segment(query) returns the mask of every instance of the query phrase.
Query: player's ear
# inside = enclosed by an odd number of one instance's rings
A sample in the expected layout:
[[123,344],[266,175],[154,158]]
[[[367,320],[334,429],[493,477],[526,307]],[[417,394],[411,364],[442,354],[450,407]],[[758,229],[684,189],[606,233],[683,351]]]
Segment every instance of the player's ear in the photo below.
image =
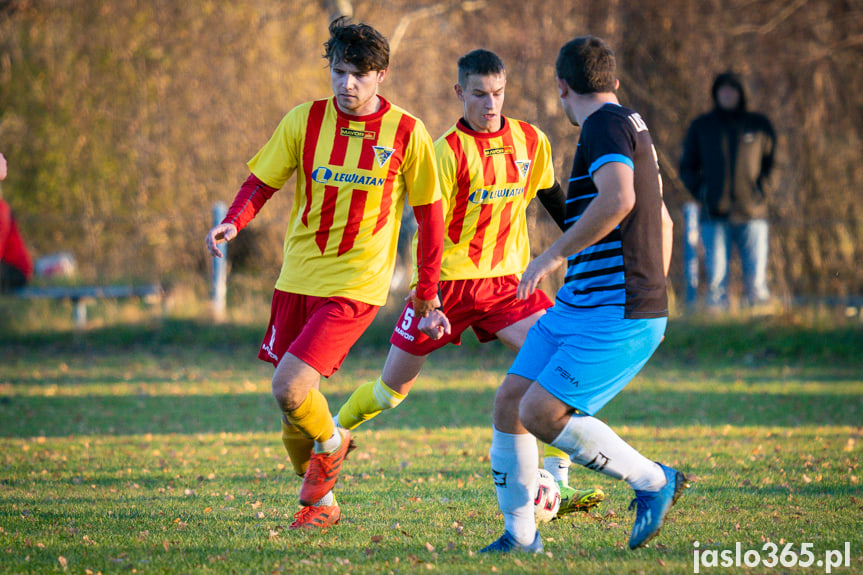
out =
[[617,91],[619,88],[620,84],[619,79],[615,78],[614,87],[614,91]]
[[382,83],[384,80],[387,74],[388,70],[388,67],[387,69],[379,70],[377,73],[377,80],[378,84]]
[[558,77],[555,79],[557,80],[559,96],[560,98],[564,98],[567,94],[569,90],[569,87],[565,80]]
[[457,96],[460,101],[464,102],[464,97],[463,90],[460,84],[456,83],[454,86],[454,90]]

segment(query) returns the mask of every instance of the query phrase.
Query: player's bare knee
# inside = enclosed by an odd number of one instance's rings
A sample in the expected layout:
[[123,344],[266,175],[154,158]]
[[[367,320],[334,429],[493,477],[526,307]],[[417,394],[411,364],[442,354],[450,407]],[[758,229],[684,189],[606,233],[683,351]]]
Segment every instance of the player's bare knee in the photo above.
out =
[[519,404],[530,384],[531,383],[523,378],[507,375],[496,392],[495,401],[495,406],[515,406]]
[[272,382],[272,393],[277,403],[283,412],[286,413],[296,410],[302,403],[305,399],[306,393],[298,393],[299,390],[287,383],[274,378]]
[[542,419],[539,412],[532,408],[529,402],[523,400],[519,405],[519,418],[523,426],[532,434],[538,437],[542,429]]
[[553,416],[549,417],[549,406],[542,395],[528,391],[522,399],[519,405],[519,417],[524,428],[540,440],[546,443],[551,443],[559,433],[557,426],[557,418]]

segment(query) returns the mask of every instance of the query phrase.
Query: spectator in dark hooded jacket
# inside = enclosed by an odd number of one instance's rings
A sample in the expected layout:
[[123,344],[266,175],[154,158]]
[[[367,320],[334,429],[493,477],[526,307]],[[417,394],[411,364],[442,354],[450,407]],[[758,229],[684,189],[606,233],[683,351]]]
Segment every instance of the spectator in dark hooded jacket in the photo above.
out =
[[712,94],[715,105],[713,110],[696,118],[687,133],[680,165],[680,175],[685,185],[701,206],[700,217],[708,286],[708,306],[712,309],[726,309],[728,305],[727,282],[729,256],[734,245],[740,255],[746,296],[750,305],[756,306],[770,301],[766,272],[768,258],[769,232],[767,217],[766,184],[774,163],[775,137],[773,127],[765,115],[747,111],[745,90],[739,77],[730,72],[719,74],[713,83]]

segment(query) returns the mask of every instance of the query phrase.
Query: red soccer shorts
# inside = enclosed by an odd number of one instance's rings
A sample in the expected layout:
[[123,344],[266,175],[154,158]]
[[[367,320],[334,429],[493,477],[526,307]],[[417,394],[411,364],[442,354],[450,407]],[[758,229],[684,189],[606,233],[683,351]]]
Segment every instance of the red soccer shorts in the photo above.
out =
[[277,365],[287,351],[308,364],[325,377],[329,377],[339,369],[350,349],[372,322],[380,307],[343,297],[320,297],[303,295],[274,290],[270,321],[258,355],[259,359]]
[[497,332],[537,312],[551,307],[552,303],[542,290],[537,290],[526,300],[519,300],[516,296],[519,278],[513,275],[488,278],[440,281],[440,296],[442,300],[442,310],[452,325],[451,333],[437,340],[433,340],[418,330],[419,317],[415,315],[411,305],[407,304],[395,326],[390,342],[400,349],[414,355],[427,355],[449,343],[460,344],[462,334],[468,327],[472,328],[480,342],[484,343],[496,339]]

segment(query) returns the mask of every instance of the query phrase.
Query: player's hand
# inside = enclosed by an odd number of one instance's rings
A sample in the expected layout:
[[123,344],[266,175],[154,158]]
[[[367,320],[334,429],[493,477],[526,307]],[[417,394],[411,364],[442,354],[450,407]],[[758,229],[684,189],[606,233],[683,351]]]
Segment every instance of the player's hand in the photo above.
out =
[[526,299],[537,289],[540,282],[564,263],[566,258],[552,254],[547,251],[530,262],[522,275],[517,291],[517,299]]
[[226,242],[236,237],[239,232],[234,224],[225,223],[214,226],[209,232],[206,238],[206,245],[209,252],[213,257],[223,257],[222,251],[217,246],[218,243]]
[[422,317],[427,316],[431,311],[440,307],[441,303],[437,295],[431,300],[422,300],[417,297],[415,288],[410,291],[405,300],[410,302],[416,314]]
[[450,322],[444,313],[439,309],[434,309],[426,316],[421,318],[418,325],[418,329],[427,336],[434,340],[440,339],[444,334],[449,335],[451,332],[451,326]]

